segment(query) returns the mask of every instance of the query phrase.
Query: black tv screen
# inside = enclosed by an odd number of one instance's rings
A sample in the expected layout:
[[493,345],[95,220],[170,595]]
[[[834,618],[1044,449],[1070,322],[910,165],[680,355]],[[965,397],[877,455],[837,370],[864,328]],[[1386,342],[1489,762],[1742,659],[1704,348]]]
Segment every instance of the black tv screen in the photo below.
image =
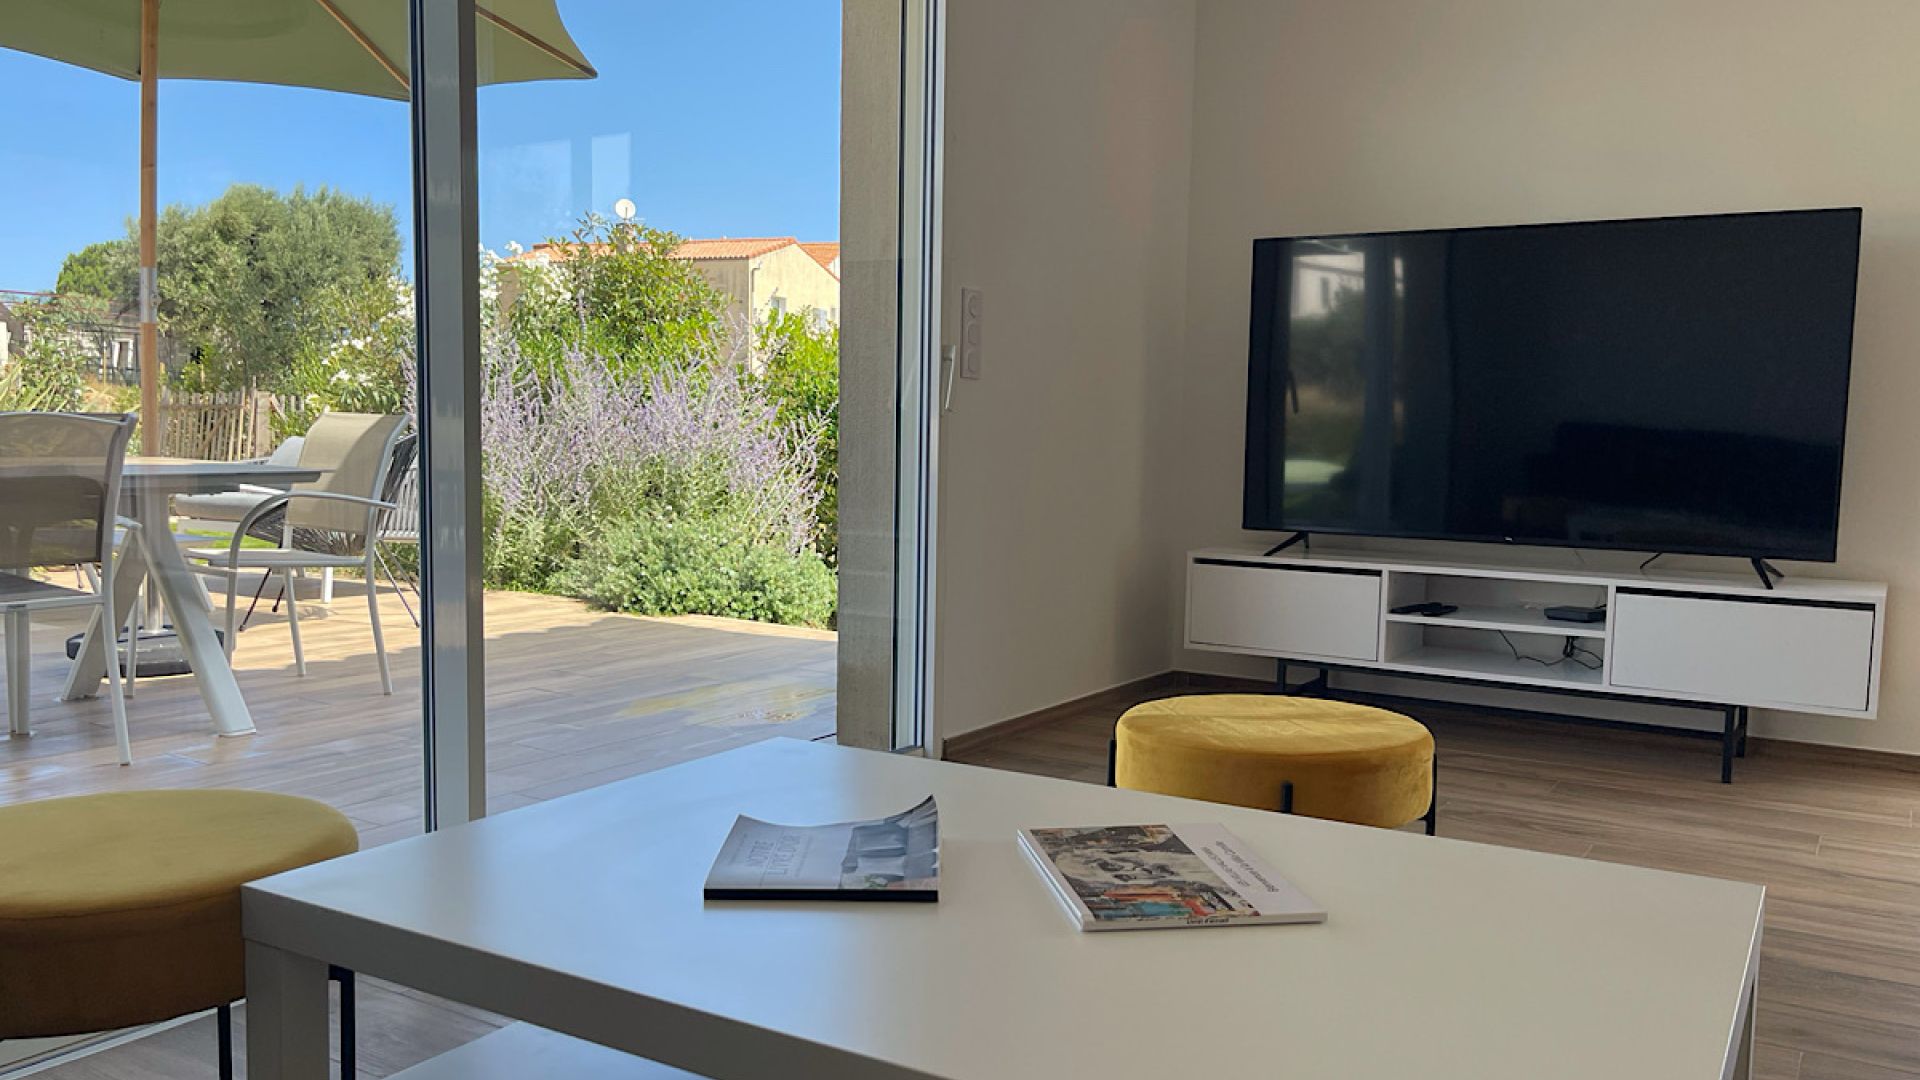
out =
[[1832,561],[1835,555],[1861,216],[1855,208],[1256,240],[1254,246],[1244,520],[1247,529],[1495,542]]

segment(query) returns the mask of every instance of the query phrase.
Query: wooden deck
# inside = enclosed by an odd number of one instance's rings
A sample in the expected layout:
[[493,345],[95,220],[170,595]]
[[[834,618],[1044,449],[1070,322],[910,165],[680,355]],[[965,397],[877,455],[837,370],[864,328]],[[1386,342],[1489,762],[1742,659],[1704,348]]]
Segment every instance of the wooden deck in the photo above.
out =
[[[132,788],[242,787],[308,796],[335,806],[355,821],[366,847],[418,832],[424,803],[419,636],[395,595],[383,592],[382,610],[397,693],[381,695],[364,596],[355,582],[344,582],[330,608],[303,598],[300,621],[309,674],[295,676],[286,618],[261,608],[240,638],[234,666],[258,728],[256,735],[220,739],[212,733],[191,676],[142,680],[128,708],[135,764],[117,765],[106,699],[69,703],[56,700],[66,671],[63,642],[81,625],[75,616],[34,620],[32,737],[0,741],[0,803]],[[819,738],[833,731],[836,644],[832,633],[703,618],[655,619],[596,612],[572,600],[525,594],[487,594],[488,784],[490,810],[510,809],[772,736]]]
[[[365,847],[417,834],[423,814],[423,750],[419,638],[398,597],[383,591],[382,611],[397,693],[381,695],[364,594],[355,582],[343,582],[330,608],[303,593],[300,621],[309,674],[295,676],[287,621],[263,606],[240,637],[234,666],[258,728],[250,737],[216,738],[190,676],[140,681],[128,708],[135,763],[118,765],[107,701],[59,702],[66,669],[64,641],[82,625],[76,616],[37,618],[33,625],[32,738],[0,739],[0,803],[136,788],[240,787],[303,795],[334,805],[355,822]],[[488,808],[500,812],[770,737],[822,738],[834,732],[835,634],[702,617],[657,619],[602,613],[570,600],[527,594],[487,594]],[[493,1030],[499,1020],[482,1012],[367,979],[360,995],[361,1077],[383,1077]],[[50,1080],[118,1080],[213,1075],[212,1020],[206,1017],[41,1073]],[[244,1008],[238,1023],[244,1065]]]

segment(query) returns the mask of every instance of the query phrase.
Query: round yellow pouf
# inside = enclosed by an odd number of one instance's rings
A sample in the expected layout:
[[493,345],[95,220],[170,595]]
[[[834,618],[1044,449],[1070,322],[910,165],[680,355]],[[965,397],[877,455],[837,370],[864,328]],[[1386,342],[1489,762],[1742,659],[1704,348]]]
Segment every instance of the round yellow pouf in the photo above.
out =
[[1377,708],[1329,700],[1271,695],[1221,694],[1176,697],[1142,704],[1127,711],[1115,727],[1115,784],[1119,787],[1262,809],[1280,810],[1284,783],[1293,784],[1293,813],[1392,829],[1425,817],[1432,803],[1434,741],[1425,726],[1408,717]]
[[130,791],[0,806],[0,1038],[75,1034],[155,1022],[232,1002],[245,995],[240,886],[248,882],[357,850],[358,834],[343,814],[311,800],[251,790]]

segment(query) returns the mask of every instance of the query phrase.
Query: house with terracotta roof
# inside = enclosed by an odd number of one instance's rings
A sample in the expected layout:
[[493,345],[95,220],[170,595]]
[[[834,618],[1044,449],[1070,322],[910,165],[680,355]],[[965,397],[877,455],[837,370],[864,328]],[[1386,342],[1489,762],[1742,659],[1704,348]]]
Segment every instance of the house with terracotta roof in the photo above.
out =
[[[822,322],[838,324],[839,312],[838,244],[803,244],[792,237],[736,239],[692,239],[684,242],[674,256],[690,261],[707,280],[731,299],[728,316],[749,314],[756,323],[771,313],[804,313]],[[833,249],[824,261],[821,255],[827,247]]]
[[800,247],[831,273],[837,280],[841,275],[841,246],[839,242],[800,242]]
[[[726,314],[731,321],[749,317],[755,324],[774,313],[803,313],[823,323],[838,324],[840,300],[840,245],[836,242],[801,242],[793,237],[687,239],[674,252],[674,257],[688,261],[711,284],[730,299]],[[569,245],[542,242],[507,260],[542,263],[566,259]]]

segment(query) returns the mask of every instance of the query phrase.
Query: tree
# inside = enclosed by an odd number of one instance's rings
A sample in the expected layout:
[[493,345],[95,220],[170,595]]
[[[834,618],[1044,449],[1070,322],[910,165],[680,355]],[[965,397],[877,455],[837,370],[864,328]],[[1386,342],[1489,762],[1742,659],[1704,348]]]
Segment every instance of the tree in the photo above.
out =
[[396,277],[380,280],[329,285],[312,299],[316,332],[303,337],[286,368],[270,386],[276,393],[296,399],[289,408],[275,410],[276,433],[302,433],[318,414],[327,409],[357,412],[397,413],[411,409],[408,391],[416,341],[412,285]]
[[336,329],[326,323],[333,307],[323,299],[375,284],[385,287],[397,268],[401,241],[392,208],[323,188],[310,193],[297,186],[288,196],[254,185],[235,185],[203,208],[168,207],[157,227],[160,313],[174,337],[192,349],[199,366],[197,381],[211,388],[251,388],[274,383],[303,347],[332,337]]
[[504,322],[522,355],[544,379],[562,376],[570,353],[601,356],[622,372],[646,372],[714,355],[721,341],[726,300],[688,261],[673,257],[683,238],[633,221],[611,222],[589,215],[567,240],[550,241],[557,258],[547,264],[515,260],[499,264],[509,305]]
[[130,305],[137,300],[137,247],[132,240],[121,239],[97,242],[67,256],[58,275],[56,290],[60,294],[86,296],[109,302]]

